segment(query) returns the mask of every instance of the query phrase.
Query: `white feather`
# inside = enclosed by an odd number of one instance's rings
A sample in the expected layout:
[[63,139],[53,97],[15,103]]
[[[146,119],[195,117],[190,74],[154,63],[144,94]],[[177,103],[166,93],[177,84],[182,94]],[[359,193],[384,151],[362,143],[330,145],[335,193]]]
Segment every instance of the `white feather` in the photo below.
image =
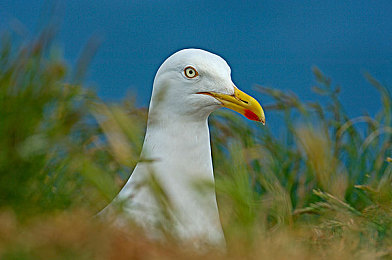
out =
[[[147,129],[141,156],[144,161],[138,163],[130,178],[115,200],[111,204],[123,202],[124,215],[132,218],[154,236],[158,236],[159,230],[157,224],[167,225],[167,222],[162,222],[161,201],[156,199],[156,194],[148,184],[152,174],[163,190],[173,207],[169,214],[174,220],[174,226],[162,226],[184,241],[202,241],[208,244],[224,244],[224,238],[219,216],[214,187],[214,176],[211,155],[209,130],[207,121],[210,113],[220,107],[220,102],[210,96],[197,94],[197,92],[210,91],[228,94],[234,93],[234,89],[230,74],[230,69],[226,62],[217,55],[199,49],[186,49],[175,53],[162,64],[155,77],[149,110]],[[183,71],[188,66],[192,66],[198,71],[199,77],[192,79],[186,78]],[[198,189],[196,184],[209,183],[204,189]]]

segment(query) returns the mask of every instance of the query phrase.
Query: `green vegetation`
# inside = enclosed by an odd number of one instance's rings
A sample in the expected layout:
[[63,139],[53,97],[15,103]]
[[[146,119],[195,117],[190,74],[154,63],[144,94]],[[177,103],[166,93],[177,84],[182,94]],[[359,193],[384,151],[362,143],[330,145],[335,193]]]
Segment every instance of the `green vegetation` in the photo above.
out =
[[[303,103],[295,94],[264,87],[257,87],[258,91],[273,98],[275,103],[265,106],[267,117],[282,116],[282,124],[279,130],[247,123],[245,119],[228,111],[217,112],[210,119],[214,165],[219,206],[228,244],[227,255],[212,251],[202,257],[212,259],[221,258],[312,259],[318,257],[329,259],[352,258],[392,258],[392,221],[391,96],[387,89],[369,75],[365,77],[381,94],[380,110],[374,118],[367,115],[350,119],[339,100],[339,89],[315,67],[314,74],[318,82],[313,91],[324,98],[322,103]],[[122,229],[97,221],[91,217],[111,200],[123,185],[137,161],[144,136],[146,109],[135,108],[130,97],[120,104],[108,104],[99,99],[92,89],[82,85],[83,73],[86,69],[86,60],[82,59],[73,71],[63,61],[59,51],[52,44],[53,30],[49,28],[33,41],[20,43],[9,35],[3,35],[0,48],[0,255],[2,259],[62,259],[199,258],[200,256],[171,244],[163,244],[147,241],[136,228]]]

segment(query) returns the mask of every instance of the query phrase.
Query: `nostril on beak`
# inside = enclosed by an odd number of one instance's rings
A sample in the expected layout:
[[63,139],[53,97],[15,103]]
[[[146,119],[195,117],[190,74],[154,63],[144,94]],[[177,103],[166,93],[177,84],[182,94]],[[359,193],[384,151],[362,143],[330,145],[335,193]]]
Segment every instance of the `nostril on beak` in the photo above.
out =
[[248,101],[246,101],[241,99],[239,100],[246,104],[248,104]]
[[239,101],[244,102],[242,103],[248,104],[249,102],[240,98],[234,94],[232,95],[230,95]]
[[246,104],[250,103],[249,102],[238,97],[234,95],[232,95],[234,98]]

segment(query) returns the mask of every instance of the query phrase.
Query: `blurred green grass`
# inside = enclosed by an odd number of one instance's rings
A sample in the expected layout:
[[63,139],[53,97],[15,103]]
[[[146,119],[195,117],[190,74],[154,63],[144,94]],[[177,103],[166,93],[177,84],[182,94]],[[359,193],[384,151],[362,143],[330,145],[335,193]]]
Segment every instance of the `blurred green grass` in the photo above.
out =
[[[312,259],[318,257],[332,259],[349,258],[391,258],[392,250],[391,123],[391,96],[387,88],[369,75],[364,78],[380,92],[380,111],[373,117],[366,115],[350,119],[339,99],[340,89],[316,67],[312,69],[318,84],[313,89],[316,95],[322,96],[323,103],[301,101],[294,93],[258,86],[257,91],[273,98],[274,102],[264,106],[268,117],[279,116],[283,117],[279,131],[249,123],[238,115],[228,111],[220,111],[213,114],[210,120],[213,156],[219,208],[228,245],[227,254],[211,251],[201,257],[213,259],[226,258]],[[116,195],[136,165],[143,140],[147,114],[145,108],[135,108],[132,96],[125,98],[123,102],[109,104],[99,99],[93,89],[82,84],[92,52],[82,56],[75,69],[68,67],[53,43],[55,29],[47,28],[35,39],[28,41],[19,40],[7,33],[2,36],[0,50],[0,255],[2,259],[66,259],[201,258],[175,244],[162,244],[149,241],[134,227],[120,229],[103,222],[98,222],[91,218]]]

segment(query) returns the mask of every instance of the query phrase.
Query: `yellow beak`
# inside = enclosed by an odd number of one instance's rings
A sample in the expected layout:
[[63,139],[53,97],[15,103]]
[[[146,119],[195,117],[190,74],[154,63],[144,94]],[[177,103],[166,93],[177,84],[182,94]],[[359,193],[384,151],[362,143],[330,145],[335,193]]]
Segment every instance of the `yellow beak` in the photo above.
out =
[[234,89],[234,94],[230,95],[212,92],[200,92],[197,94],[202,94],[209,95],[220,101],[224,107],[231,109],[243,115],[248,119],[261,122],[264,126],[265,122],[265,117],[264,112],[260,104],[252,97],[243,92],[236,87]]

